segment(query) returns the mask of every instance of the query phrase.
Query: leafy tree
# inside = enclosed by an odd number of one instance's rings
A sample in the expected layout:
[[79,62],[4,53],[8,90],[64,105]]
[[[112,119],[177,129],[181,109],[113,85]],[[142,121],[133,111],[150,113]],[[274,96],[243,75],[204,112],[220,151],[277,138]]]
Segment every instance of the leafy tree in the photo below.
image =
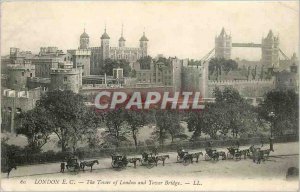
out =
[[156,123],[156,127],[153,133],[155,135],[159,142],[161,146],[163,146],[166,139],[170,136],[173,143],[174,138],[182,136],[183,131],[184,130],[180,128],[180,121],[179,117],[177,113],[173,111],[169,111],[157,110],[155,115]]
[[29,145],[27,146],[30,148],[34,151],[40,151],[41,147],[46,144],[49,139],[49,136],[52,132],[52,128],[54,127],[53,123],[49,117],[49,116],[48,112],[43,108],[41,107],[37,107],[33,109],[24,113],[22,113],[18,116],[16,120],[20,122],[20,126],[16,129],[17,134],[22,134],[26,136],[28,140]]
[[252,106],[247,103],[239,94],[237,90],[227,87],[226,86],[223,91],[215,87],[214,91],[216,101],[215,103],[207,104],[206,105],[204,110],[200,112],[190,112],[188,119],[188,125],[189,131],[193,131],[193,139],[197,138],[203,133],[207,134],[212,138],[217,138],[217,134],[218,132],[225,136],[231,131],[233,137],[236,137],[242,133],[249,133],[253,127],[258,127],[259,125],[257,114]]
[[222,75],[222,70],[224,71],[226,75],[231,71],[237,70],[238,68],[238,63],[235,61],[231,59],[225,60],[227,59],[221,58],[214,58],[209,61],[209,74],[212,75],[215,73],[218,79],[219,76]]
[[121,142],[127,140],[126,136],[127,132],[125,122],[126,124],[125,117],[125,110],[120,108],[112,111],[108,111],[105,115],[105,119],[107,131],[105,132],[107,133],[105,136],[106,141],[113,144],[117,148],[119,147]]
[[127,110],[125,114],[125,118],[127,122],[130,127],[130,129],[135,146],[137,148],[138,143],[137,138],[138,132],[139,134],[139,129],[145,125],[146,123],[145,118],[146,120],[144,112],[132,110]]
[[96,118],[95,112],[88,108],[84,103],[84,99],[82,96],[71,91],[67,91],[55,90],[46,93],[37,104],[37,108],[43,108],[47,113],[47,117],[51,123],[51,126],[48,127],[57,135],[63,152],[65,152],[68,147],[72,147],[75,152],[77,142],[84,139],[84,135],[90,132],[96,132],[96,129],[99,122],[99,118]]
[[[267,93],[265,97],[263,102],[259,106],[259,111],[260,117],[273,124],[274,128],[274,133],[277,135],[282,135],[286,131],[292,130],[294,133],[298,133],[299,110],[298,106],[299,102],[299,95],[291,90],[286,91],[280,90],[274,90]],[[270,116],[271,112],[273,112],[274,116]]]
[[145,57],[141,57],[138,61],[140,65],[140,69],[146,69],[146,70],[150,69],[151,64],[152,60],[152,57],[151,56],[147,56]]
[[103,71],[108,75],[112,76],[113,74],[113,70],[114,68],[118,68],[119,67],[123,69],[123,74],[125,77],[129,76],[130,72],[131,72],[131,68],[129,64],[129,62],[126,62],[128,61],[121,59],[123,60],[114,60],[107,58],[104,62]]

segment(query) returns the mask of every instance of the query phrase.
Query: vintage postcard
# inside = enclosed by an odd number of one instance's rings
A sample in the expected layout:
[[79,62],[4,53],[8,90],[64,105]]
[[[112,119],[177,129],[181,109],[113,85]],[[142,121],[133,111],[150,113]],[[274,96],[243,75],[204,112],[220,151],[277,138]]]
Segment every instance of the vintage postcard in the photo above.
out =
[[43,1],[3,1],[1,7],[1,191],[299,191],[299,1]]

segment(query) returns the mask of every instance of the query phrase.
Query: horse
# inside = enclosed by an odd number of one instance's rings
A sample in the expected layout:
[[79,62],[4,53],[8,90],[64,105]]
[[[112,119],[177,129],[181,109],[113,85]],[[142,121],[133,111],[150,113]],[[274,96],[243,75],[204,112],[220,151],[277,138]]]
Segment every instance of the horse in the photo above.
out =
[[162,161],[163,163],[163,167],[165,163],[166,158],[167,159],[169,159],[169,155],[159,155],[161,156],[157,156],[155,157],[156,163],[156,167],[158,163],[158,161]]
[[202,152],[198,152],[196,153],[192,153],[191,156],[191,160],[193,164],[193,159],[196,158],[196,162],[197,164],[200,156],[201,154],[203,157],[203,153]]
[[265,156],[267,157],[265,158],[268,158],[271,150],[269,149],[265,149],[267,150],[261,150],[262,155]]
[[80,168],[84,171],[85,166],[86,166],[91,168],[90,172],[91,170],[92,172],[92,168],[95,163],[99,164],[98,160],[93,160],[91,161],[86,161],[80,162]]
[[136,163],[137,161],[141,162],[141,158],[129,158],[127,159],[129,163],[133,163],[134,164],[134,168],[136,168]]
[[244,150],[240,150],[242,156],[243,155],[244,155],[244,159],[246,159],[246,157],[250,155],[250,149],[246,149]]

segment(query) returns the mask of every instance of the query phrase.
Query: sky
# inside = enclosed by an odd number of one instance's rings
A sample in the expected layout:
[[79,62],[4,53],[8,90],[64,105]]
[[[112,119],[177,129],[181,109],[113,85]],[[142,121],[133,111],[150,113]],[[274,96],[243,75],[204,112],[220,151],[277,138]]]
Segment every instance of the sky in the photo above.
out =
[[[9,47],[17,47],[23,50],[30,50],[34,53],[38,53],[40,46],[55,46],[63,50],[79,48],[79,37],[85,28],[90,37],[90,46],[100,46],[100,39],[106,24],[111,46],[117,46],[121,32],[122,24],[124,25],[124,36],[126,40],[126,46],[135,47],[139,46],[139,40],[144,30],[149,41],[149,55],[154,56],[161,54],[183,58],[200,59],[214,48],[214,37],[221,32],[222,26],[232,37],[232,42],[244,43],[261,43],[262,37],[266,36],[271,28],[280,39],[280,47],[289,57],[295,52],[299,53],[299,1],[276,1],[254,2],[247,1],[233,2],[215,1],[211,2],[205,1],[200,2],[192,1],[181,2],[177,1],[172,2],[168,1],[163,2],[153,1],[142,2],[125,1],[121,2],[95,1],[82,2],[78,1],[64,1],[30,2],[4,2],[1,6],[1,55],[9,54]],[[261,56],[261,48],[232,48],[232,58],[236,58],[252,60],[259,60]]]

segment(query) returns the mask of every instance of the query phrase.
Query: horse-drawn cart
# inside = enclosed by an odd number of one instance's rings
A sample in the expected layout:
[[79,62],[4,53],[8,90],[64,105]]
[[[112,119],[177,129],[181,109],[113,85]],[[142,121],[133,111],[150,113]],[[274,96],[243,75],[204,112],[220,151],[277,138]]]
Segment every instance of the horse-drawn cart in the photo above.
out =
[[141,164],[146,166],[146,167],[150,169],[151,168],[153,168],[156,164],[157,166],[157,162],[155,154],[153,157],[152,153],[149,153],[149,154],[145,152],[143,154],[142,152],[142,157]]
[[77,158],[70,158],[67,160],[67,164],[66,167],[69,171],[74,172],[78,172],[80,168]]
[[178,155],[177,156],[177,162],[182,162],[185,166],[191,163],[192,161],[190,154],[186,151],[182,149],[181,150],[177,150]]
[[240,148],[234,147],[228,147],[227,158],[230,159],[241,160],[242,154],[242,152],[238,149]]
[[111,162],[112,167],[116,169],[117,170],[119,170],[126,167],[128,163],[127,157],[126,156],[118,155],[112,155],[112,164]]

